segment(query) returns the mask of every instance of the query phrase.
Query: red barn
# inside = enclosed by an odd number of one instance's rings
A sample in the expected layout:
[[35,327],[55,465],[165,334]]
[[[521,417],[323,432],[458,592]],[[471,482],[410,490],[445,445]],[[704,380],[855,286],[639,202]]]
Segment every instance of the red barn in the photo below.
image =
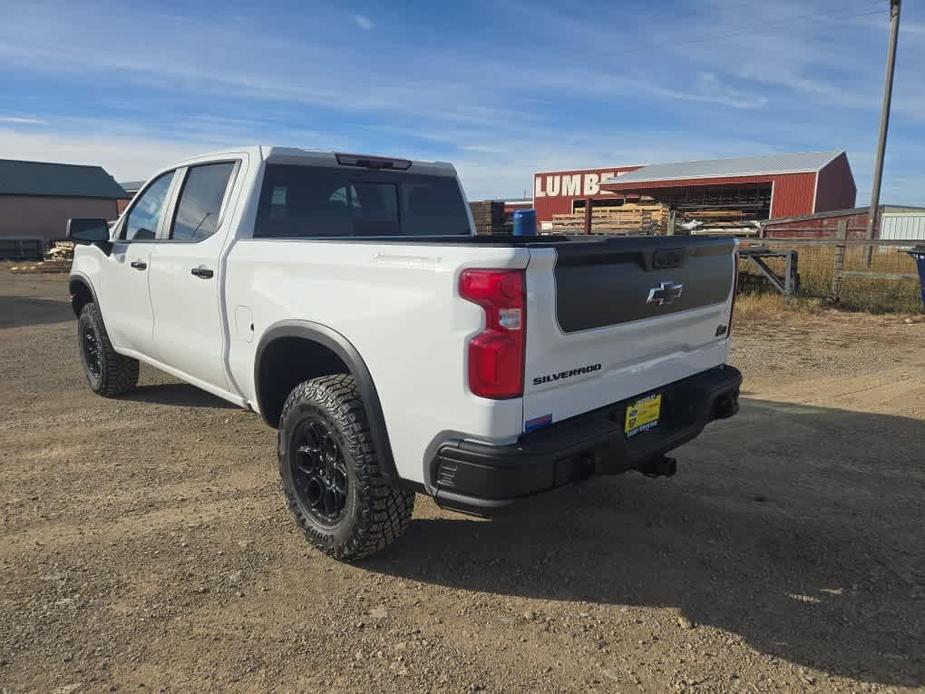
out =
[[648,165],[601,182],[600,189],[614,194],[648,196],[679,211],[738,209],[757,220],[803,215],[855,207],[856,188],[846,153],[842,151],[790,153],[738,158]]

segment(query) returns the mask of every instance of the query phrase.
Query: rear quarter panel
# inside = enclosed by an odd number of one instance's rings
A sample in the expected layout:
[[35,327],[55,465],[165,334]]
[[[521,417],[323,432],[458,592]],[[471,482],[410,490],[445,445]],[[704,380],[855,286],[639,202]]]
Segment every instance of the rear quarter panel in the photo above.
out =
[[391,243],[264,239],[241,239],[233,246],[227,261],[226,301],[231,322],[241,315],[253,320],[253,337],[248,341],[246,326],[230,325],[229,367],[239,390],[256,409],[257,401],[254,379],[255,353],[263,333],[281,321],[302,319],[322,324],[342,334],[363,357],[378,392],[398,472],[404,479],[425,482],[424,470],[436,441],[459,433],[496,442],[513,442],[522,430],[523,400],[493,401],[475,397],[468,390],[466,375],[466,347],[469,337],[480,330],[484,320],[482,308],[458,298],[458,276],[464,268],[525,267],[529,256],[525,249]]

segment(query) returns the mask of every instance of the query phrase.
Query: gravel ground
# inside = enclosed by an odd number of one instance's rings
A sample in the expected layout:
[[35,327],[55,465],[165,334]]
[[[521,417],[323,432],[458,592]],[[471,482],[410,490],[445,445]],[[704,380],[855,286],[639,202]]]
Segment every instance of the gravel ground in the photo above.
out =
[[421,496],[408,534],[385,553],[356,565],[334,563],[308,547],[285,510],[274,464],[274,434],[254,416],[144,367],[141,388],[128,398],[107,401],[88,392],[78,366],[74,325],[62,276],[15,276],[0,271],[0,398],[0,690],[53,692],[145,690],[466,691],[619,691],[922,690],[925,685],[925,324],[889,318],[828,313],[736,322],[733,360],[747,375],[742,411],[679,451],[679,475],[652,481],[633,474],[590,481],[537,499],[505,518],[485,522],[445,512]]

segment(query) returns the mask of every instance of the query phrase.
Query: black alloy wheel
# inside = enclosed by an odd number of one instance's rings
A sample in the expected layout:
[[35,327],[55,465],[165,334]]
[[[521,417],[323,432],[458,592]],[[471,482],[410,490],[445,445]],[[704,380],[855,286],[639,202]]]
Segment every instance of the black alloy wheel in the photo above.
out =
[[99,342],[96,333],[91,329],[81,325],[81,344],[85,363],[88,370],[94,378],[99,378],[102,372],[102,355]]
[[321,415],[317,414],[304,419],[294,433],[293,445],[290,449],[290,463],[299,501],[304,507],[307,513],[324,525],[335,525],[340,519],[347,504],[348,484],[347,463],[340,443],[333,428]]
[[139,361],[117,353],[111,343],[98,306],[92,302],[84,305],[80,310],[77,334],[78,348],[87,382],[92,391],[105,397],[114,397],[128,392],[135,388],[139,374]]
[[278,423],[278,462],[282,486],[290,510],[309,541],[318,549],[336,559],[353,561],[382,550],[397,539],[409,525],[413,509],[415,493],[395,478],[384,475],[376,452],[364,402],[354,378],[349,374],[331,374],[304,381],[293,388],[282,409]]

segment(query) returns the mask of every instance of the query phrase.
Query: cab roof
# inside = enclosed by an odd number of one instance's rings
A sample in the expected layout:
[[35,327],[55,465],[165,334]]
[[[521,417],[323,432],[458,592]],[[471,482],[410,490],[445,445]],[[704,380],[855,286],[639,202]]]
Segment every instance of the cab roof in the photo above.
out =
[[353,166],[365,168],[454,176],[456,175],[455,167],[448,162],[412,160],[387,156],[328,151],[317,149],[287,147],[268,145],[255,145],[212,152],[175,163],[170,168],[247,154],[258,160],[279,164],[326,166],[336,167],[343,166]]

